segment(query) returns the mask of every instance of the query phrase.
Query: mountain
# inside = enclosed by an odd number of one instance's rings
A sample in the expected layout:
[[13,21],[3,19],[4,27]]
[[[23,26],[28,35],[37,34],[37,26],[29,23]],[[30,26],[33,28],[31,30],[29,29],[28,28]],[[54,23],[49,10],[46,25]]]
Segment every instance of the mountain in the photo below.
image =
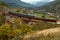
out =
[[28,3],[23,2],[19,0],[1,0],[4,2],[7,4],[8,4],[12,7],[19,8],[30,8],[30,9],[34,7],[34,6]]
[[43,2],[39,2],[34,5],[39,6],[41,6],[47,3],[49,2],[47,2],[41,1]]
[[42,6],[36,8],[35,11],[36,13],[36,11],[44,15],[44,16],[48,15],[48,16],[53,18],[53,17],[57,19],[60,19],[60,0],[57,0],[50,2]]
[[34,5],[38,6],[36,7],[42,6],[50,2],[51,1],[40,1],[33,4]]
[[9,5],[4,3],[5,2],[0,1],[0,6],[4,6],[9,7]]
[[54,1],[53,1],[44,5],[37,8],[36,10],[39,10],[52,13],[60,13],[60,0],[56,0]]

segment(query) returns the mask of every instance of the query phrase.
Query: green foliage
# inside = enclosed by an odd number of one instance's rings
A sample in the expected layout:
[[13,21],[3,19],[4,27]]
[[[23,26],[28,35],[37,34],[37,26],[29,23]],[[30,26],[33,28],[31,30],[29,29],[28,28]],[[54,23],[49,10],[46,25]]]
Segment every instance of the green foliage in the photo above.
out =
[[[25,34],[26,35],[26,34],[30,34],[36,31],[40,31],[40,30],[49,29],[50,28],[60,27],[60,25],[56,25],[55,23],[52,23],[52,22],[44,22],[44,21],[38,21],[38,22],[36,22],[36,24],[33,25],[29,25],[29,24],[24,23],[24,21],[18,17],[16,17],[15,19],[11,20],[12,21],[12,23],[10,23],[10,24],[9,23],[5,23],[5,17],[2,15],[2,13],[0,13],[0,40],[23,40]],[[41,17],[42,16],[42,14],[35,14],[37,17]],[[39,38],[40,40],[45,40],[45,38],[43,38],[44,36],[42,36]],[[2,3],[2,6],[0,6],[0,8],[2,8],[2,10],[4,5],[6,6],[4,3]],[[16,10],[16,12],[21,12],[21,10],[19,9]],[[27,13],[27,11],[24,11],[24,13]],[[39,16],[39,15],[41,15]],[[1,3],[0,3],[1,4]],[[9,25],[8,25],[9,24]]]
[[14,22],[12,27],[15,29],[19,29],[21,31],[21,35],[24,34],[26,34],[30,32],[33,32],[32,27],[31,29],[30,25],[24,23],[20,18],[16,18],[15,20],[14,18]]
[[0,5],[4,6],[9,7],[9,5],[1,1],[0,0]]
[[3,23],[4,25],[5,20],[4,16],[0,13],[0,27]]
[[14,31],[12,31],[10,26],[8,25],[4,25],[0,26],[0,40],[7,40],[11,38],[12,36],[13,38],[12,32]]
[[21,10],[17,8],[15,12],[21,12]]
[[54,27],[55,23],[47,22],[41,21],[39,22],[38,22],[34,25],[33,30],[41,30],[45,29],[54,28],[55,26]]
[[[12,21],[12,23],[10,23],[10,24],[9,23],[6,23],[4,24],[5,19],[4,16],[2,14],[0,14],[0,39],[2,39],[2,40],[10,40],[11,39],[11,40],[20,40],[21,39],[22,40],[24,38],[24,35],[29,34],[35,32],[35,31],[43,30],[43,29],[53,28],[58,25],[55,25],[55,23],[51,23],[51,22],[44,22],[44,21],[40,21],[33,25],[29,25],[24,23],[22,19],[20,19],[19,17],[16,17],[15,19],[11,20]],[[8,24],[9,24],[9,25]],[[4,38],[3,38],[4,37]],[[42,40],[42,39],[41,40]]]
[[59,12],[60,8],[60,0],[56,0],[58,1],[55,1],[48,3],[38,9],[41,9],[43,13],[43,10],[45,12],[56,13],[56,11],[59,16],[60,10]]

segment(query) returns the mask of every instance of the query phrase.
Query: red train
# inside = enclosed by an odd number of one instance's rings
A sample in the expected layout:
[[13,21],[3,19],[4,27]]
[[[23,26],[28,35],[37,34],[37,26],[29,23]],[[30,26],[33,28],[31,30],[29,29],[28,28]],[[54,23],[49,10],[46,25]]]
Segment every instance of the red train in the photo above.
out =
[[[33,15],[33,16],[26,14],[22,14],[14,12],[8,12],[8,14],[3,14],[6,16],[7,15],[11,15],[16,16],[22,18],[23,17],[24,18],[33,19],[35,19],[30,21],[39,20],[52,22],[57,22],[58,20],[47,19],[43,18],[38,18]],[[26,20],[26,19],[24,20],[29,21],[31,20]]]

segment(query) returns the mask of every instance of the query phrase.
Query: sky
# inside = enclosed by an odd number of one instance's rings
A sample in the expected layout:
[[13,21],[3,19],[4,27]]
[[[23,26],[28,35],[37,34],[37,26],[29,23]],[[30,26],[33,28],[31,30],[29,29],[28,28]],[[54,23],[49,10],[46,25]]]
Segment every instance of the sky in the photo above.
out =
[[54,1],[52,0],[20,0],[27,3],[37,2],[42,1]]

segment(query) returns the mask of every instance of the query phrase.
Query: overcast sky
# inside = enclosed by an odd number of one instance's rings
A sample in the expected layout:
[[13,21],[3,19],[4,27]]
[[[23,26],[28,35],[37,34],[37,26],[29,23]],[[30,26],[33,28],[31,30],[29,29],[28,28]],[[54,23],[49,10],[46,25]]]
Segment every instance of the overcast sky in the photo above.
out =
[[54,1],[52,0],[21,0],[21,1],[29,3],[34,2],[45,1]]

